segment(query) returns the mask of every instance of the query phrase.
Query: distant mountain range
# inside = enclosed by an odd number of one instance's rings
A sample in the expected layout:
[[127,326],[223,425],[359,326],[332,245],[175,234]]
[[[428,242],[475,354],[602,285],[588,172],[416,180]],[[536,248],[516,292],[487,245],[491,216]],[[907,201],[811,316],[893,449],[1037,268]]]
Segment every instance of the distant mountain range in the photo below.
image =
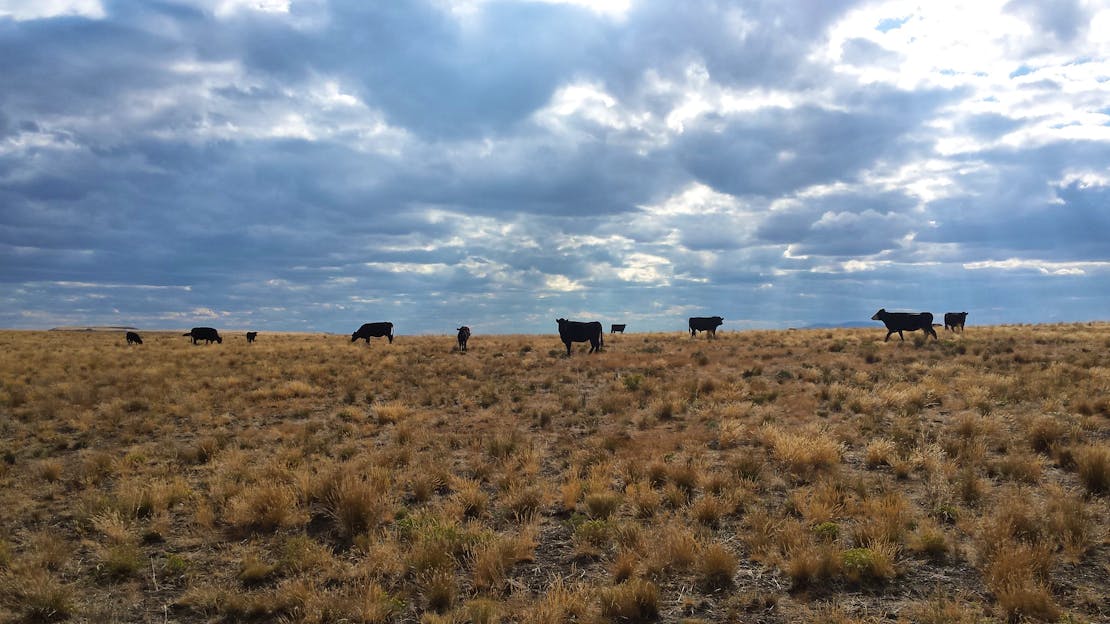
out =
[[829,322],[810,324],[798,328],[801,329],[820,329],[843,328],[853,328],[876,327],[878,322],[872,321],[841,321],[839,322]]
[[63,326],[53,328],[49,331],[91,332],[98,331],[115,331],[134,330],[137,328],[130,326]]

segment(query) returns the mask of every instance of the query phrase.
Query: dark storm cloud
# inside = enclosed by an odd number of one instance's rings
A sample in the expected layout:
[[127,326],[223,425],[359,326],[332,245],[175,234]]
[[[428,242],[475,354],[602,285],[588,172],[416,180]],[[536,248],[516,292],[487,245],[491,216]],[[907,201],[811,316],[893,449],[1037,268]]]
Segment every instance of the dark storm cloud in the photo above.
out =
[[857,2],[829,2],[800,4],[773,2],[722,3],[711,0],[695,0],[678,4],[661,0],[634,3],[625,25],[613,35],[613,45],[605,46],[596,57],[604,63],[600,71],[612,87],[622,93],[638,89],[639,73],[645,68],[651,68],[665,75],[684,73],[691,61],[702,62],[711,75],[725,84],[740,85],[779,84],[797,79],[799,66],[804,66],[813,41],[832,23]]
[[878,66],[892,69],[897,67],[898,56],[892,52],[867,39],[854,38],[845,42],[842,48],[843,62],[860,66]]
[[321,51],[341,63],[356,62],[346,69],[361,82],[363,96],[385,109],[390,120],[418,132],[441,136],[497,134],[543,105],[557,85],[577,67],[589,50],[604,41],[604,26],[585,9],[543,4],[499,5],[496,10],[482,11],[469,23],[461,24],[429,5],[398,3],[350,3],[340,6],[332,18],[337,30],[332,49]]
[[894,242],[920,225],[921,218],[907,215],[917,202],[903,193],[886,191],[873,193],[839,193],[813,198],[795,199],[787,206],[768,213],[757,229],[758,240],[775,244],[799,244],[798,254],[819,253],[826,255],[866,255],[891,248]]
[[991,257],[1034,254],[1039,259],[1062,261],[1091,259],[1108,260],[1105,232],[1110,232],[1110,215],[1106,208],[1110,199],[1110,190],[1105,188],[1083,189],[1075,182],[1054,190],[1060,203],[1023,204],[1018,202],[992,207],[976,206],[963,202],[939,202],[933,207],[939,226],[921,237],[922,241],[958,242]]
[[904,92],[882,89],[874,89],[849,98],[853,110],[845,111],[808,106],[793,110],[773,109],[721,119],[706,119],[695,129],[685,134],[678,145],[678,156],[688,169],[701,180],[717,189],[737,195],[750,194],[776,196],[792,193],[803,187],[839,180],[853,181],[860,172],[880,159],[896,156],[904,158],[907,152],[925,150],[909,134],[954,95],[943,92],[917,94],[912,98]]
[[507,145],[487,157],[466,162],[455,162],[442,158],[431,159],[423,166],[402,173],[382,188],[383,195],[414,201],[448,204],[464,202],[471,213],[499,214],[523,212],[539,215],[591,215],[631,211],[639,204],[650,202],[677,180],[688,179],[684,173],[674,171],[666,159],[653,155],[640,155],[627,149],[596,142],[574,145],[564,145],[554,142],[546,144]]
[[1006,5],[1005,9],[1025,18],[1035,29],[1050,33],[1059,43],[1070,44],[1089,23],[1091,15],[1081,7],[1077,0],[1013,0]]
[[966,195],[935,201],[929,207],[930,218],[936,221],[936,229],[922,232],[920,241],[956,243],[968,246],[968,259],[976,259],[1031,255],[1046,260],[1107,260],[1104,232],[1110,231],[1110,217],[1105,208],[1110,197],[1110,188],[1102,185],[1088,185],[1078,180],[1066,180],[1068,172],[1085,170],[1093,163],[1110,163],[1110,151],[1105,144],[1088,141],[1023,151],[1001,150],[989,154],[995,166],[989,174],[979,171],[962,176],[961,183],[969,191]]

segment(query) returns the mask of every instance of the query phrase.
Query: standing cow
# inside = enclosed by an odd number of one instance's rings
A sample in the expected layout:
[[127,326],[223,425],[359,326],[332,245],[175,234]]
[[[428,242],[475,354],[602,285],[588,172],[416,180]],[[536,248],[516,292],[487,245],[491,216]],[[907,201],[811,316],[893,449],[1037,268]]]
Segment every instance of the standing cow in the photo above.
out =
[[249,344],[254,342],[257,336],[258,332],[254,331],[249,331],[251,332],[246,332],[246,339],[248,343]]
[[624,333],[627,324],[612,324],[610,334],[620,333]]
[[711,317],[689,317],[689,329],[691,337],[696,337],[697,331],[705,331],[708,338],[715,338],[716,328],[723,324],[723,317],[717,316]]
[[467,343],[471,335],[471,329],[467,326],[463,326],[457,329],[457,334],[458,350],[462,352],[467,351]]
[[191,337],[194,345],[198,344],[198,340],[205,340],[207,345],[214,341],[222,345],[222,339],[219,335],[216,329],[209,327],[194,327],[187,333],[182,335]]
[[944,315],[944,330],[950,330],[955,333],[958,328],[961,334],[963,332],[967,316],[967,312],[951,313],[951,312]]
[[935,340],[939,338],[932,326],[933,316],[930,312],[915,313],[897,312],[888,312],[884,309],[880,309],[871,319],[882,321],[888,330],[884,342],[889,340],[891,334],[897,332],[903,342],[904,339],[903,331],[912,331],[923,330],[926,335],[932,335]]
[[591,346],[589,353],[593,353],[600,350],[603,346],[603,326],[599,321],[585,322],[569,321],[561,317],[557,321],[561,341],[565,344],[568,356],[570,356],[572,342],[590,342]]
[[125,337],[128,345],[135,344],[144,344],[139,334],[135,332],[131,331],[127,331]]
[[364,323],[359,329],[352,333],[351,342],[355,342],[359,339],[364,339],[368,345],[370,337],[387,337],[390,344],[393,342],[393,324],[389,322]]

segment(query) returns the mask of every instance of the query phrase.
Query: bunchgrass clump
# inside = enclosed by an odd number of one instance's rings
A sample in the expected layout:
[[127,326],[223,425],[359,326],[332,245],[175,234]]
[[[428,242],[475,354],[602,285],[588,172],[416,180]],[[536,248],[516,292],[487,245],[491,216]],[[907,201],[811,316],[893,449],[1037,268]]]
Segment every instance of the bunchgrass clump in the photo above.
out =
[[716,542],[704,547],[701,551],[698,563],[699,576],[703,586],[710,591],[719,590],[731,586],[738,566],[738,559],[732,551],[722,544]]
[[636,622],[643,622],[654,621],[659,613],[660,592],[658,586],[649,581],[641,579],[635,579],[612,587],[601,588],[598,592],[601,616],[615,621]]
[[1081,482],[1089,493],[1101,495],[1110,492],[1110,446],[1104,445],[1091,445],[1079,449],[1075,454],[1075,461],[1077,473]]

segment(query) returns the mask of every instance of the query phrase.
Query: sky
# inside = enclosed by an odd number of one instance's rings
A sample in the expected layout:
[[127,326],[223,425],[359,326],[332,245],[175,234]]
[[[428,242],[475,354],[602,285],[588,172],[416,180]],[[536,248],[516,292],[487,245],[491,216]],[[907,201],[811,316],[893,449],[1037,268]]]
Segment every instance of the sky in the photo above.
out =
[[683,331],[688,316],[724,316],[722,331],[867,321],[877,309],[968,313],[968,325],[1110,320],[1110,0],[728,2],[723,0],[413,0],[0,0],[0,328],[45,328],[72,325],[126,325],[149,329],[213,327],[348,333],[364,322],[392,320],[397,334],[447,334],[464,323],[480,333],[555,333],[555,318],[626,323],[629,331]]

